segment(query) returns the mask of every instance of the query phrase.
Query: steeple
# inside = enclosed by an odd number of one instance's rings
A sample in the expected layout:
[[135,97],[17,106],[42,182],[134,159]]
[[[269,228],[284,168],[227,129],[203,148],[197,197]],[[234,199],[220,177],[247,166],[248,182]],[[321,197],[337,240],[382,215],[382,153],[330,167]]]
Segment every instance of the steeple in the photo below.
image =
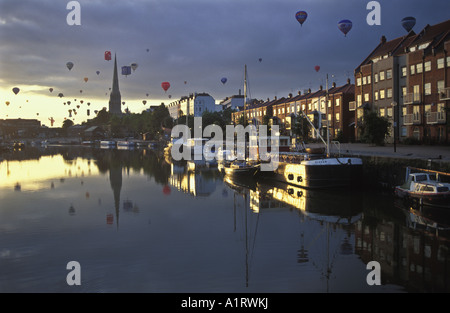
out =
[[117,114],[120,115],[121,113],[121,97],[119,89],[119,85],[117,69],[117,63],[116,56],[115,54],[114,64],[114,68],[113,81],[112,90],[110,94],[109,107],[109,113],[113,114]]

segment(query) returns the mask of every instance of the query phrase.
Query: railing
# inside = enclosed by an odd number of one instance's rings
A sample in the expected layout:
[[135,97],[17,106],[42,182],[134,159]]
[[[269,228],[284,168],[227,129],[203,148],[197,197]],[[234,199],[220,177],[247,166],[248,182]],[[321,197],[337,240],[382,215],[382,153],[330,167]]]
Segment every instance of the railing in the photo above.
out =
[[403,99],[404,104],[409,104],[420,103],[421,101],[421,94],[419,93],[407,93],[404,97],[404,101]]
[[426,116],[426,120],[427,124],[445,124],[446,122],[446,112],[429,112]]
[[446,88],[440,89],[439,92],[439,99],[442,100],[450,100],[450,87],[448,87]]
[[353,101],[349,102],[349,111],[355,111],[356,109],[356,101]]
[[421,124],[422,117],[420,113],[415,113],[411,114],[407,114],[404,116],[404,120],[403,124],[406,125],[416,125]]

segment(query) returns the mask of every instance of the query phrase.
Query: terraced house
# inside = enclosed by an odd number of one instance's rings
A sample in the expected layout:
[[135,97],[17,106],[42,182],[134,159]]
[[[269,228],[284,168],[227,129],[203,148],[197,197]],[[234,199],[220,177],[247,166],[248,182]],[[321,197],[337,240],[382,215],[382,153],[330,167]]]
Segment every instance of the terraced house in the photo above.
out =
[[[320,131],[323,136],[329,126],[331,140],[338,137],[344,141],[354,140],[354,117],[352,113],[349,109],[349,105],[354,99],[354,93],[355,87],[348,78],[346,85],[338,86],[333,82],[328,91],[328,103],[326,89],[320,86],[318,90],[313,92],[310,89],[303,93],[299,92],[295,97],[291,93],[286,97],[270,99],[264,102],[254,102],[245,109],[241,107],[239,111],[233,113],[232,118],[233,122],[237,124],[245,113],[247,122],[255,124],[272,123],[278,124],[282,135],[287,135],[292,136],[292,128],[297,118],[304,114],[313,122]],[[318,138],[317,134],[313,132],[311,137]]]
[[450,46],[450,20],[432,26],[428,25],[416,34],[412,30],[404,36],[389,41],[383,36],[377,46],[355,70],[355,102],[350,103],[350,109],[354,112],[356,140],[361,135],[360,130],[364,123],[364,110],[375,110],[381,116],[387,117],[391,122],[391,131],[387,142],[413,140],[424,143],[449,143],[448,115],[450,96],[450,85],[448,77],[450,73],[450,57],[448,53]]

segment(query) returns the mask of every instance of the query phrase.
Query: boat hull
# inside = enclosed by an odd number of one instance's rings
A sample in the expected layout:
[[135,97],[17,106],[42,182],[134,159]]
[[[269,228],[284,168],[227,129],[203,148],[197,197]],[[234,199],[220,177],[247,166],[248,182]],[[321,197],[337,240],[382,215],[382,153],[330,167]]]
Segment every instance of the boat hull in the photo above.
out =
[[332,158],[330,159],[321,159],[306,161],[296,164],[294,163],[280,162],[277,169],[269,175],[275,180],[304,188],[328,188],[354,186],[359,186],[362,182],[362,163],[361,159],[355,158]]
[[399,198],[404,200],[407,205],[415,206],[419,205],[420,206],[426,206],[446,208],[450,208],[450,192],[428,194],[421,192],[416,192],[405,189],[397,186],[394,191],[395,195]]

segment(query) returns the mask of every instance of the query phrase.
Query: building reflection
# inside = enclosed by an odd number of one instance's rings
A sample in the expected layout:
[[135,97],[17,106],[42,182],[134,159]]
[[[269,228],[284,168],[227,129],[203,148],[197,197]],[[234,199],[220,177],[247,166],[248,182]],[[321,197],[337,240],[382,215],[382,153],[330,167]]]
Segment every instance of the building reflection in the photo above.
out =
[[216,189],[217,172],[213,169],[205,169],[189,170],[186,164],[180,163],[171,163],[171,175],[169,181],[170,185],[175,188],[179,191],[189,194],[196,197],[207,197],[211,195]]
[[[441,224],[436,221],[443,221],[442,213],[448,217],[448,212],[434,211],[442,215],[435,215],[435,220],[432,216],[425,216],[423,212],[406,207],[398,209],[398,215],[394,218],[378,214],[374,211],[368,210],[356,225],[355,234],[356,240],[355,244],[356,252],[365,263],[374,260],[380,262],[382,283],[394,283],[404,286],[408,291],[417,292],[450,292],[450,256],[449,252],[450,244],[450,224]],[[429,208],[428,213],[433,210]]]

